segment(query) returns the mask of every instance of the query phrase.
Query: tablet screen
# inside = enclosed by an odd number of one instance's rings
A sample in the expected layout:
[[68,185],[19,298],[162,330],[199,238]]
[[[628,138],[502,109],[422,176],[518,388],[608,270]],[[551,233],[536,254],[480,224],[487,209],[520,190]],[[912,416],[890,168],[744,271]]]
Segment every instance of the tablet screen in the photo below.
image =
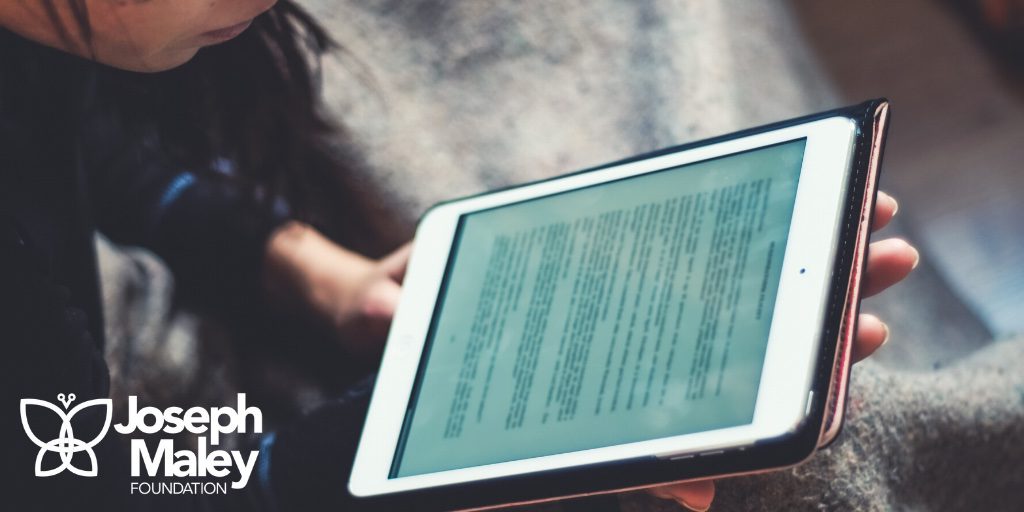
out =
[[395,478],[603,447],[742,425],[752,422],[806,140],[797,140],[462,215],[390,475]]

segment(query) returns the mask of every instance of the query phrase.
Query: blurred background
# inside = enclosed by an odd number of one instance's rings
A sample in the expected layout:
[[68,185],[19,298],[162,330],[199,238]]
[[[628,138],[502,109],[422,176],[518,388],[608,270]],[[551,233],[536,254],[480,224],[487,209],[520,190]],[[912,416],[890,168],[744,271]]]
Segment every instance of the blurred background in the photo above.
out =
[[892,100],[894,111],[882,182],[901,202],[899,221],[890,231],[910,239],[923,251],[922,265],[906,283],[865,304],[865,309],[895,312],[914,318],[913,322],[894,322],[893,329],[901,338],[880,354],[885,361],[922,367],[944,364],[995,337],[1004,338],[1024,330],[1024,141],[1024,47],[1020,44],[1024,26],[1022,2],[905,0],[898,2],[846,2],[840,10],[828,2],[793,0],[794,12],[810,46],[841,96],[849,100],[884,95]]

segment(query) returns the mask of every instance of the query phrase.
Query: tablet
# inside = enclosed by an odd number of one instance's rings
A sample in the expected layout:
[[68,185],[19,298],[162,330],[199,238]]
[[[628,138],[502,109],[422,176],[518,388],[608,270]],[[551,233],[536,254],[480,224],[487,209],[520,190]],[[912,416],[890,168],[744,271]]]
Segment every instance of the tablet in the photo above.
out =
[[836,435],[841,421],[860,278],[886,122],[887,102],[877,101],[674,148],[556,178],[442,203],[422,217],[348,485],[352,495],[366,500],[427,509],[480,508],[784,467],[801,461]]

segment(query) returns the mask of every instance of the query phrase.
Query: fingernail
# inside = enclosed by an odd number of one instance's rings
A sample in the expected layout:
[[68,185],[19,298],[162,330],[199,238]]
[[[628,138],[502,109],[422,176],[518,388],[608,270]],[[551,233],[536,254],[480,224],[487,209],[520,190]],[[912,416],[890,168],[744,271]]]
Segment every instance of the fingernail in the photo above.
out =
[[686,501],[685,499],[678,495],[676,495],[676,501],[681,505],[687,509],[696,512],[705,512],[709,510],[711,506],[712,502],[709,502],[701,506],[692,504]]
[[893,204],[893,210],[892,215],[894,216],[898,212],[899,206],[898,201],[891,195],[884,191],[878,191],[878,197],[877,202],[883,202],[888,201]]
[[702,508],[692,505],[681,499],[680,498],[679,503],[686,508],[694,512],[707,512],[710,508],[710,503]]
[[879,346],[879,348],[886,345],[889,342],[891,333],[889,326],[883,321],[881,324],[885,333],[883,340]]
[[914,261],[912,265],[912,269],[916,269],[920,262],[920,255],[919,251],[915,248],[911,247],[914,253]]

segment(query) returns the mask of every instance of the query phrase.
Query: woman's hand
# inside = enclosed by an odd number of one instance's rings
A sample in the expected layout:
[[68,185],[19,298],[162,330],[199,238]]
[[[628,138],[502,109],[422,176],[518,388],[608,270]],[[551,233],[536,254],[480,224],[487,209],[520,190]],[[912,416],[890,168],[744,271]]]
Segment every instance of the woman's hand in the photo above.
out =
[[[866,297],[877,294],[905,278],[918,265],[919,255],[917,250],[902,239],[886,239],[871,244],[867,264],[866,273],[862,286],[862,296]],[[653,488],[647,491],[658,497],[673,500],[686,508],[697,511],[707,510],[713,501],[715,488],[713,479],[676,484],[672,484]],[[889,336],[889,329],[879,318],[869,314],[861,314],[859,318],[857,332],[853,345],[853,358],[855,362],[866,358],[887,341]],[[892,197],[879,191],[872,228],[875,232],[887,225],[898,210],[898,204]]]
[[347,349],[355,355],[369,359],[378,356],[382,349],[398,300],[411,245],[407,243],[381,260],[373,260],[348,250],[334,243],[309,226],[298,222],[289,222],[273,233],[268,241],[265,278],[267,288],[273,300],[285,305],[296,301],[336,331]]
[[411,243],[406,243],[380,260],[367,260],[370,264],[359,283],[354,289],[354,296],[345,304],[338,303],[339,308],[335,318],[334,327],[351,350],[360,355],[371,357],[378,357],[383,349],[393,316],[397,307],[403,279],[411,250]]

